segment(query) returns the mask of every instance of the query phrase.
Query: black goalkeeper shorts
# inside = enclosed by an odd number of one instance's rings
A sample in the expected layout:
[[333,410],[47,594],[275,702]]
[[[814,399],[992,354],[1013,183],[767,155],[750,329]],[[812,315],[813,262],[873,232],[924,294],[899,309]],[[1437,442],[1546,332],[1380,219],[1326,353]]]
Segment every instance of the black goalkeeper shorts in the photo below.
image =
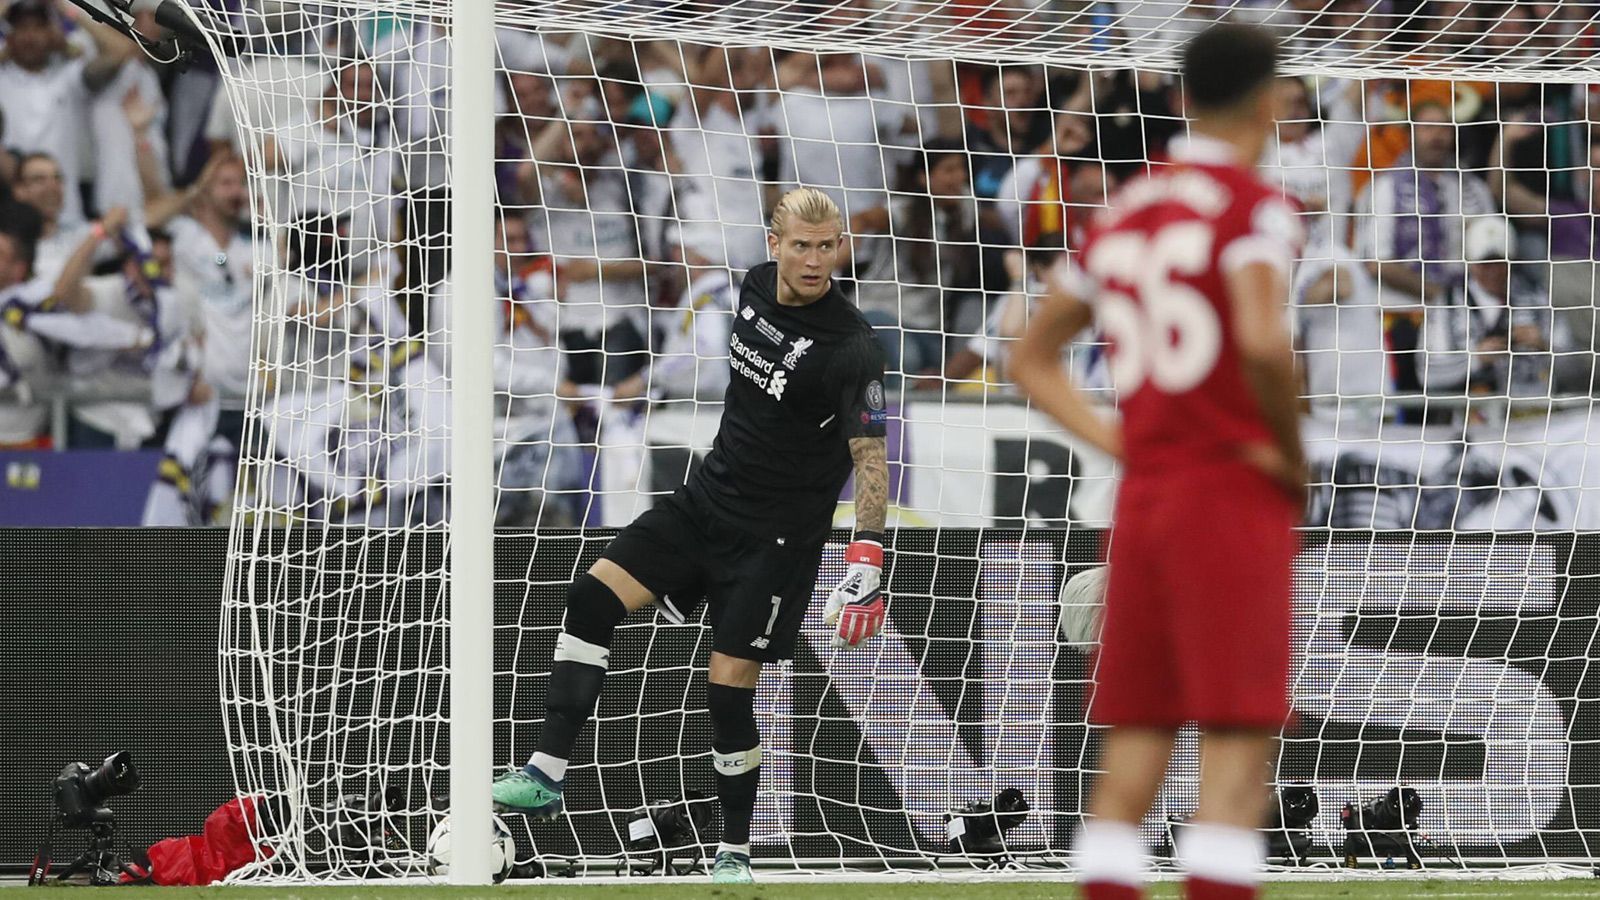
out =
[[795,547],[732,528],[681,495],[674,495],[646,511],[614,538],[601,556],[620,566],[658,597],[658,603],[674,621],[691,619],[703,599],[708,602],[714,650],[736,658],[771,661],[791,658],[816,582],[824,541]]

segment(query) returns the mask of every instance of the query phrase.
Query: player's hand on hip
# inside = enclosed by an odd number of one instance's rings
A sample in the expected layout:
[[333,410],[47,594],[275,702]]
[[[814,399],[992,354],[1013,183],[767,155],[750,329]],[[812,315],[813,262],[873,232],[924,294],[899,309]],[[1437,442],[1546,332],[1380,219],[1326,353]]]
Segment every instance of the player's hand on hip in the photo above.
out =
[[1278,447],[1265,444],[1246,444],[1241,449],[1241,455],[1246,462],[1260,471],[1301,504],[1306,501],[1309,479],[1308,469],[1304,458],[1289,459]]
[[845,556],[849,567],[845,576],[829,595],[825,609],[824,622],[835,627],[832,643],[836,647],[854,648],[880,632],[886,616],[886,600],[880,588],[882,578],[883,550],[881,545],[871,541],[856,541],[849,545]]

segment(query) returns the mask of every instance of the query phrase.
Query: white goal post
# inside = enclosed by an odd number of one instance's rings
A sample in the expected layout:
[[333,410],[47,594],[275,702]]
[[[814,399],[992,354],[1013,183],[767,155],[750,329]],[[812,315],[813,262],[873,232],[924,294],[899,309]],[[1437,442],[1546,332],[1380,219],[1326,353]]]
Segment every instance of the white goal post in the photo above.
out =
[[[493,810],[486,784],[493,769],[493,661],[484,648],[493,647],[494,483],[494,370],[495,314],[490,304],[456,304],[451,310],[451,440],[448,592],[450,599],[450,812],[455,822],[489,822]],[[493,153],[484,151],[494,143],[495,12],[492,3],[453,0],[451,23],[452,59],[449,98],[453,285],[466,296],[493,297]],[[488,884],[494,874],[490,860],[492,841],[462,841],[455,847],[448,874],[454,884]]]
[[[1291,296],[1315,480],[1295,592],[1295,727],[1285,731],[1274,787],[1311,789],[1319,804],[1275,860],[1341,862],[1347,845],[1340,808],[1415,789],[1429,868],[1587,860],[1600,836],[1600,737],[1591,708],[1600,691],[1600,423],[1594,422],[1596,238],[1596,26],[1586,6],[1525,0],[1254,0],[1216,5],[1154,0],[244,0],[241,11],[185,0],[215,49],[234,125],[218,136],[246,160],[261,251],[254,267],[257,332],[220,639],[222,702],[238,790],[287,800],[287,829],[243,879],[439,877],[424,843],[442,815],[488,821],[488,778],[531,753],[566,589],[614,532],[682,481],[717,429],[737,279],[766,255],[764,221],[776,194],[797,183],[828,190],[849,218],[851,261],[839,280],[877,327],[891,364],[891,615],[884,638],[855,654],[830,651],[816,605],[795,660],[766,672],[756,701],[766,753],[753,839],[757,867],[803,873],[947,873],[1009,864],[1052,876],[1067,873],[1099,742],[1082,709],[1094,674],[1087,655],[1060,635],[1060,585],[1095,564],[1115,493],[1114,467],[1065,436],[1015,394],[1004,363],[1049,266],[1125,180],[1165,161],[1165,140],[1184,129],[1175,51],[1190,33],[1224,15],[1268,23],[1284,43],[1281,132],[1262,165],[1300,205],[1308,241]],[[569,771],[568,815],[555,824],[512,821],[519,875],[637,876],[693,867],[717,837],[702,678],[710,640],[700,622],[640,613],[619,628],[606,692]],[[1157,854],[1195,804],[1196,742],[1187,732],[1145,835]],[[1030,809],[983,850],[962,833],[1002,790],[1017,789]],[[1085,333],[1062,362],[1108,404],[1116,402],[1101,340]],[[450,880],[485,883],[492,843],[453,840]],[[825,555],[820,592],[843,575],[839,545]],[[851,524],[848,490],[835,524]]]

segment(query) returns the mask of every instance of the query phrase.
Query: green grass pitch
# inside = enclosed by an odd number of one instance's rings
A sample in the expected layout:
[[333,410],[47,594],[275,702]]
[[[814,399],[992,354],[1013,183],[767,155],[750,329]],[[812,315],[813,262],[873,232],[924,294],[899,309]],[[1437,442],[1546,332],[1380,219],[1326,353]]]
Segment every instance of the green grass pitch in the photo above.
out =
[[[480,897],[502,900],[700,900],[954,900],[969,898],[1003,898],[1007,900],[1060,900],[1077,897],[1073,885],[1056,882],[929,884],[770,884],[745,887],[714,886],[709,884],[660,884],[580,886],[550,882],[479,888],[412,886],[163,888],[159,887],[119,888],[110,894],[118,900],[248,900],[271,897],[275,900],[468,900]],[[1320,900],[1336,898],[1363,900],[1486,898],[1600,898],[1600,880],[1542,881],[1433,881],[1372,879],[1339,883],[1269,883],[1264,896],[1270,900]],[[1181,896],[1176,882],[1156,885],[1150,897],[1168,900]],[[61,898],[61,894],[53,890],[44,897]]]

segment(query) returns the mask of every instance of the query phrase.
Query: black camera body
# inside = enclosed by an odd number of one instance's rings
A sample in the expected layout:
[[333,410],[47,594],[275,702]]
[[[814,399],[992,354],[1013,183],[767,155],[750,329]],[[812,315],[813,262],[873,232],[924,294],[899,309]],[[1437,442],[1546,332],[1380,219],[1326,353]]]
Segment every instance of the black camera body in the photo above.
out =
[[406,853],[407,843],[396,827],[397,814],[403,809],[403,792],[397,785],[368,794],[352,793],[341,796],[336,817],[335,835],[340,851],[362,877],[390,877],[405,873],[397,868],[392,861]]
[[1267,857],[1282,859],[1291,865],[1303,865],[1312,849],[1311,826],[1320,811],[1320,803],[1313,788],[1305,784],[1287,784],[1276,790],[1266,826],[1267,832]]
[[88,849],[79,855],[56,877],[62,881],[87,870],[94,885],[117,885],[125,867],[116,852],[116,815],[106,804],[110,798],[129,794],[138,788],[140,779],[128,751],[120,751],[113,754],[96,768],[77,761],[65,766],[52,783],[56,812],[47,823],[45,839],[29,872],[29,884],[42,884],[48,877],[51,871],[54,836],[57,829],[86,829],[90,833]]
[[1362,857],[1404,857],[1408,869],[1422,869],[1422,862],[1416,846],[1416,831],[1422,808],[1421,797],[1414,788],[1396,787],[1363,804],[1346,804],[1341,811],[1341,823],[1346,831],[1343,852],[1346,868],[1357,868]]
[[115,813],[104,805],[109,798],[129,794],[138,788],[140,779],[132,764],[131,755],[128,751],[120,751],[110,756],[98,767],[92,768],[79,761],[65,766],[53,783],[54,796],[61,825],[71,828],[93,828],[98,825],[114,826]]
[[[1268,859],[1278,859],[1289,865],[1304,865],[1312,854],[1313,842],[1311,827],[1320,811],[1320,802],[1313,787],[1309,784],[1292,783],[1283,785],[1274,793],[1271,805],[1261,827],[1266,839],[1266,855]],[[1167,819],[1164,840],[1157,848],[1159,854],[1176,859],[1180,832],[1192,824],[1192,816],[1171,816]]]
[[992,801],[974,801],[948,813],[945,819],[950,852],[994,863],[1002,863],[1009,860],[1004,834],[1025,821],[1031,808],[1019,789],[1008,788],[999,792]]
[[1416,789],[1396,787],[1362,805],[1346,804],[1341,811],[1341,823],[1347,831],[1393,831],[1412,830],[1416,829],[1422,806],[1420,797]]
[[699,791],[689,790],[684,798],[654,802],[627,823],[629,864],[638,874],[649,875],[659,872],[665,875],[692,873],[702,857],[701,836],[706,830],[711,820],[711,801]]

